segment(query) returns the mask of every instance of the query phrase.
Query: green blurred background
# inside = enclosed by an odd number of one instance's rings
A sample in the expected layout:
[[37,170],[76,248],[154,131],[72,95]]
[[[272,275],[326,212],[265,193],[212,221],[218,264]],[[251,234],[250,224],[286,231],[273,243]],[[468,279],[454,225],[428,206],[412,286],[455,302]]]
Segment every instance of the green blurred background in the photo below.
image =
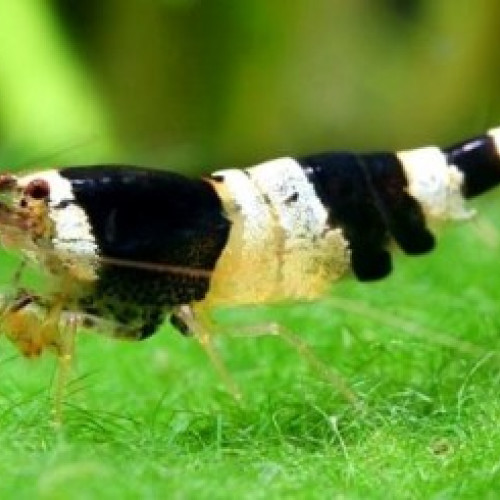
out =
[[492,0],[437,1],[433,0],[254,0],[245,2],[234,0],[0,0],[0,157],[5,164],[29,168],[61,163],[120,162],[161,165],[178,171],[207,172],[217,167],[247,164],[275,156],[335,148],[370,149],[395,149],[429,143],[449,143],[500,122],[500,57],[499,2]]

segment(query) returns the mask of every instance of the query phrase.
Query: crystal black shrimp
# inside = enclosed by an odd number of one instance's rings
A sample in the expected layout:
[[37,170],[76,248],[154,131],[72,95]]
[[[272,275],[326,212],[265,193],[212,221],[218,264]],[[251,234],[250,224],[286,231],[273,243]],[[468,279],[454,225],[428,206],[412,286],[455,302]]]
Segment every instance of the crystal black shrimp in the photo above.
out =
[[500,128],[448,148],[428,147],[406,151],[369,153],[330,152],[297,158],[279,158],[245,169],[220,170],[205,178],[193,179],[171,172],[124,165],[105,165],[66,167],[17,176],[6,173],[0,174],[0,240],[4,246],[18,249],[48,272],[54,285],[52,292],[42,295],[21,288],[3,304],[2,331],[28,356],[38,355],[47,346],[55,349],[61,356],[69,356],[72,345],[64,331],[83,325],[97,328],[119,338],[142,339],[154,334],[166,317],[184,335],[194,334],[208,347],[210,330],[205,323],[206,312],[216,306],[265,303],[287,300],[313,300],[322,296],[332,282],[351,275],[362,282],[383,279],[391,273],[391,251],[398,246],[407,255],[422,255],[435,248],[434,227],[443,221],[469,219],[475,213],[466,207],[465,200],[489,190],[500,182]]

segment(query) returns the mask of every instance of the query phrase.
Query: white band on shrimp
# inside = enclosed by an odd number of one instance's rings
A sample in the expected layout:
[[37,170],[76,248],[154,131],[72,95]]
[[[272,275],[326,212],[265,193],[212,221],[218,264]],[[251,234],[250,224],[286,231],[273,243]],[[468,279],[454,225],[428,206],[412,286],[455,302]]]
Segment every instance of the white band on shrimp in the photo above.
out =
[[500,126],[496,128],[490,129],[487,133],[493,140],[497,154],[500,156]]
[[85,212],[76,202],[72,187],[71,182],[61,176],[58,170],[48,170],[21,177],[18,184],[22,187],[27,186],[32,180],[42,179],[46,181],[50,188],[49,200],[50,216],[56,226],[55,236],[52,243],[56,249],[80,255],[96,256],[98,253],[98,246],[92,233],[91,225]]
[[466,208],[462,190],[464,182],[464,175],[453,165],[448,165],[445,154],[437,147],[430,146],[413,150],[397,152],[397,156],[402,164],[408,183],[408,193],[421,204],[426,218],[437,220],[453,220],[468,219],[474,215],[474,211]]

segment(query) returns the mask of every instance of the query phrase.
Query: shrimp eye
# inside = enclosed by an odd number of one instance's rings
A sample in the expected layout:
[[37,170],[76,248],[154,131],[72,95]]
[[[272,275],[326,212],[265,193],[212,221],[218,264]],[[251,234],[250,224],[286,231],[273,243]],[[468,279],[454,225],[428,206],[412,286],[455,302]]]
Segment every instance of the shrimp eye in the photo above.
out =
[[40,200],[48,198],[50,193],[50,188],[49,184],[46,180],[42,179],[35,179],[29,182],[24,191],[26,195],[34,199]]

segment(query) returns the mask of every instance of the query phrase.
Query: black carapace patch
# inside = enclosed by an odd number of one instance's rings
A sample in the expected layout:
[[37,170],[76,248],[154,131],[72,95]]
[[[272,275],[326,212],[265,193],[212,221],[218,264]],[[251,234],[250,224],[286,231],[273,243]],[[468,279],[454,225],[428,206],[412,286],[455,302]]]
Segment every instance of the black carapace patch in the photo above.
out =
[[[132,320],[126,316],[143,308],[148,311],[148,317],[159,321],[157,311],[165,311],[168,307],[203,299],[209,288],[208,272],[212,271],[228,239],[230,223],[224,216],[220,199],[210,184],[202,180],[189,179],[178,174],[156,170],[112,165],[104,166],[64,168],[59,174],[71,182],[76,202],[86,213],[101,256],[124,261],[180,267],[206,272],[197,277],[196,273],[187,275],[177,272],[147,270],[105,263],[100,267],[99,279],[93,292],[95,300],[93,307],[99,306],[101,314],[112,316],[121,321]],[[147,330],[148,335],[154,329],[150,326]]]
[[493,138],[488,135],[483,135],[444,149],[448,165],[455,165],[464,175],[465,180],[464,184],[463,193],[465,197],[473,197],[479,195],[500,183],[500,159]]
[[379,153],[358,155],[351,153],[325,153],[301,158],[299,161],[321,200],[329,212],[329,221],[332,226],[342,228],[351,248],[352,269],[357,278],[362,281],[376,280],[387,276],[391,270],[391,258],[387,248],[391,236],[405,252],[411,254],[420,254],[430,251],[434,246],[434,237],[426,228],[424,215],[418,202],[407,193],[407,181],[401,163],[394,153]]

